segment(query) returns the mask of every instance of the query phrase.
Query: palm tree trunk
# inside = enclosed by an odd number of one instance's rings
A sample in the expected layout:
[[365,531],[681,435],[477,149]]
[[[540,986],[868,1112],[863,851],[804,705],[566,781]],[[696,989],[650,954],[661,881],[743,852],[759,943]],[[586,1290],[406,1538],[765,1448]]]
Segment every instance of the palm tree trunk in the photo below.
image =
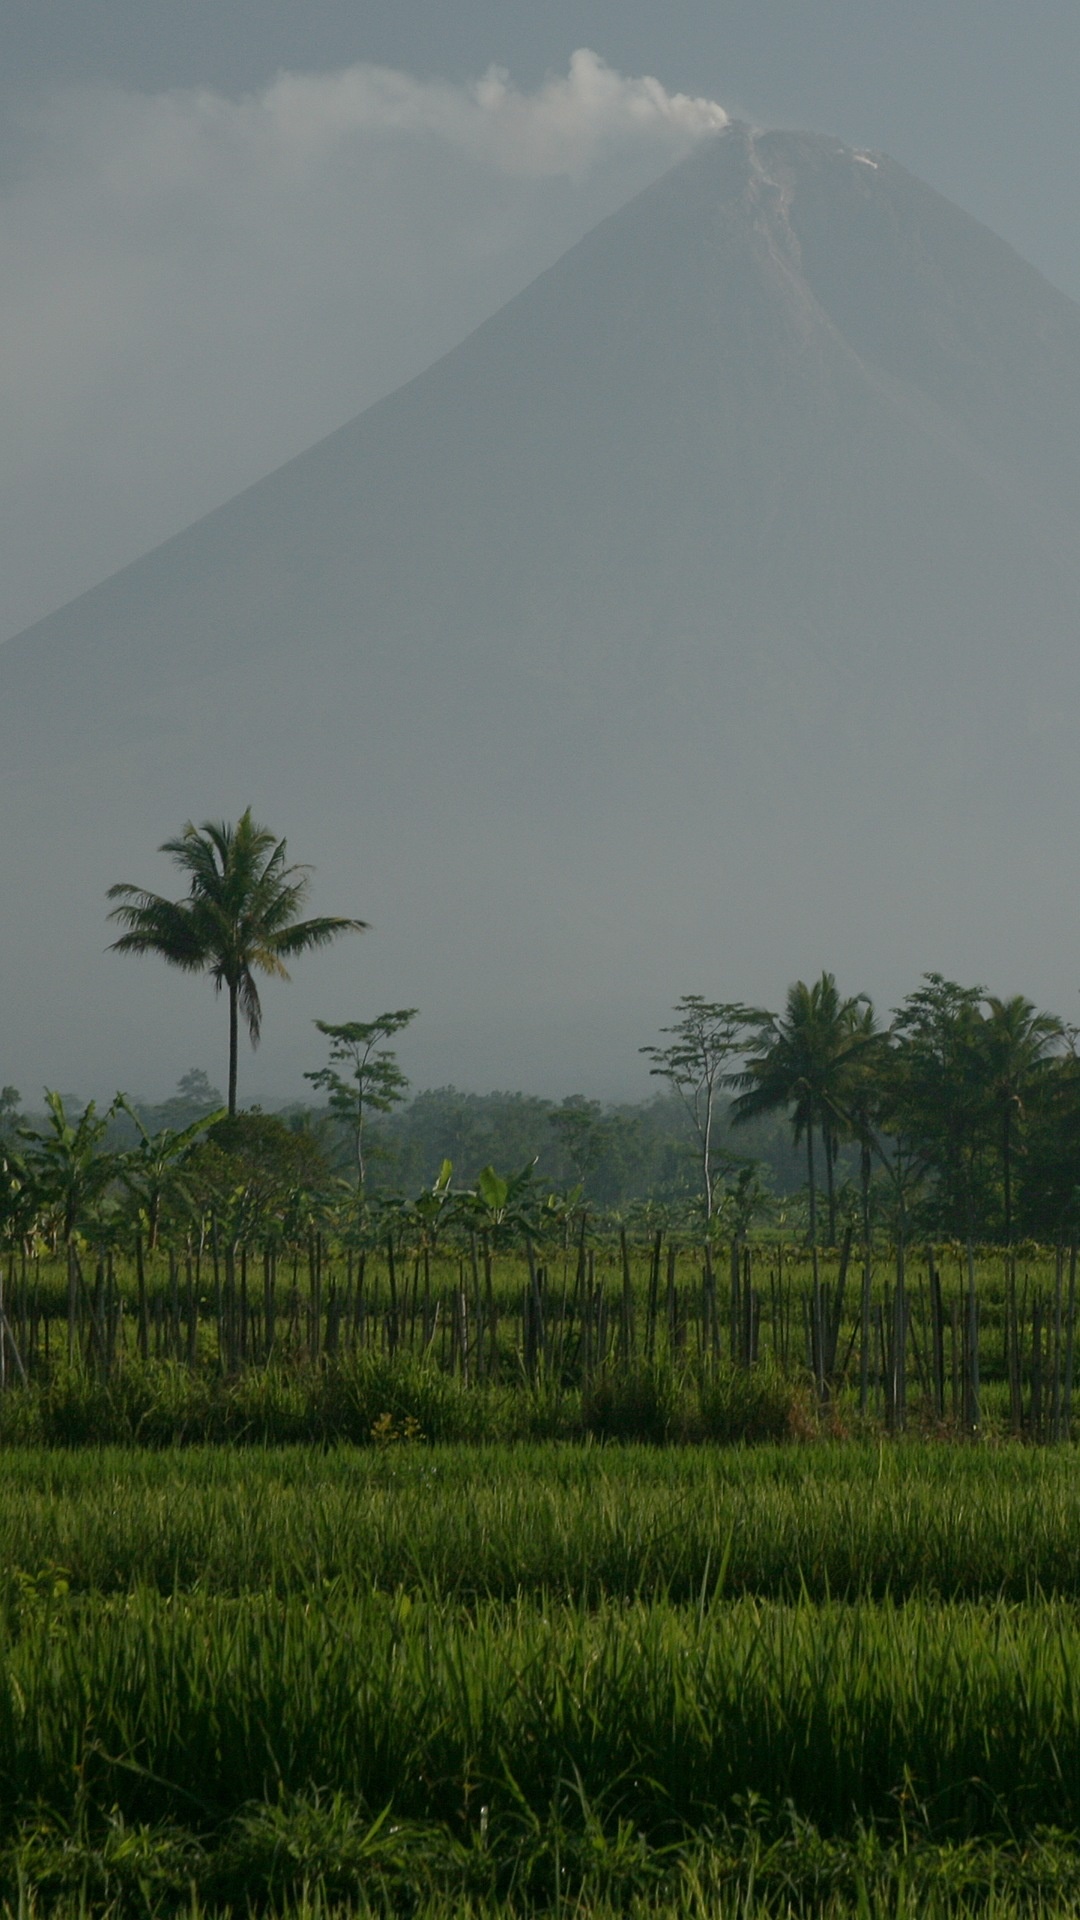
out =
[[830,1123],[822,1121],[822,1136],[826,1162],[828,1222],[828,1246],[835,1247],[837,1242],[835,1181],[834,1169],[835,1155],[835,1139]]
[[1005,1246],[1011,1245],[1012,1239],[1011,1141],[1010,1110],[1006,1105],[1003,1118],[1003,1138],[1002,1142]]
[[862,1225],[864,1246],[869,1245],[870,1235],[870,1189],[872,1173],[872,1153],[869,1139],[864,1135],[860,1144],[860,1178]]
[[711,1173],[711,1136],[713,1112],[713,1091],[710,1083],[707,1094],[705,1124],[702,1139],[703,1165],[702,1169],[704,1189],[706,1221],[711,1221],[713,1210],[713,1197]]
[[871,1315],[871,1280],[870,1185],[872,1169],[871,1151],[868,1137],[864,1131],[861,1143],[860,1165],[862,1212],[863,1268],[861,1304],[860,1347],[860,1413],[865,1415],[868,1408],[870,1323]]
[[230,981],[229,986],[229,1059],[228,1082],[228,1114],[231,1119],[236,1113],[238,1053],[238,985]]
[[807,1161],[809,1196],[810,1228],[810,1236],[814,1282],[816,1288],[818,1281],[817,1199],[815,1164],[813,1144],[813,1126],[811,1121],[807,1126]]

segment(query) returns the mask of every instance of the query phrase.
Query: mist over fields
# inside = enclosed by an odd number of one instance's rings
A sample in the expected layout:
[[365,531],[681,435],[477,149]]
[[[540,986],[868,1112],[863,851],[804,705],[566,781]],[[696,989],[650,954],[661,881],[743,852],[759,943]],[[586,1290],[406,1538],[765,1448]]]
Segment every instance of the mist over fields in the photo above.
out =
[[122,878],[169,891],[172,876],[153,849],[185,822],[254,811],[317,867],[314,910],[364,916],[372,932],[298,965],[294,985],[268,993],[264,1053],[242,1064],[242,1092],[292,1092],[321,1055],[310,1019],[368,1018],[387,1005],[422,1009],[401,1057],[416,1081],[607,1095],[648,1091],[638,1054],[682,992],[779,1004],[788,979],[832,969],[890,1007],[931,967],[1074,1014],[1080,972],[1069,848],[1080,679],[1080,309],[986,230],[879,153],[855,153],[826,137],[731,129],[716,136],[602,225],[431,369],[207,518],[0,649],[5,1080],[162,1092],[194,1061],[221,1075],[223,1016],[205,984],[106,953],[105,887]]

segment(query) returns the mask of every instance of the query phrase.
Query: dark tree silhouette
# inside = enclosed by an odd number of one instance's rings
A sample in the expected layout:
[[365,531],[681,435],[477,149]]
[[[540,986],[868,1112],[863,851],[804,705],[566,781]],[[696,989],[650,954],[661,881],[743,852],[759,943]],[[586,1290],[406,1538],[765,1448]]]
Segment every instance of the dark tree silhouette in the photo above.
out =
[[833,974],[825,972],[810,986],[799,980],[789,988],[785,1013],[763,1032],[761,1050],[734,1082],[742,1089],[732,1107],[732,1123],[742,1125],[757,1115],[784,1109],[790,1110],[796,1145],[805,1137],[810,1208],[810,1241],[817,1258],[817,1181],[814,1142],[814,1128],[820,1132],[825,1152],[828,1189],[830,1241],[835,1241],[836,1224],[832,1174],[836,1139],[853,1128],[847,1104],[856,1065],[876,1041],[872,1025],[863,1018],[864,996],[841,1000]]
[[1055,1015],[1038,1011],[1033,1003],[1020,994],[1005,1000],[989,995],[984,1031],[991,1099],[997,1121],[1002,1168],[1005,1244],[1011,1245],[1014,1232],[1013,1170],[1018,1140],[1029,1097],[1049,1071],[1055,1050],[1065,1041],[1064,1023]]

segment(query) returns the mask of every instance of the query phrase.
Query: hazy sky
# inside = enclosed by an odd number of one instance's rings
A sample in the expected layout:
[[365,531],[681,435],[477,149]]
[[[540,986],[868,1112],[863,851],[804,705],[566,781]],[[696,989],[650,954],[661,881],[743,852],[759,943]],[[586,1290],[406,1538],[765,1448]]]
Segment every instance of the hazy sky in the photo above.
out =
[[157,0],[5,0],[0,126],[0,635],[12,632],[109,573],[419,371],[599,219],[671,163],[710,121],[709,100],[761,124],[804,125],[887,151],[999,230],[1064,289],[1080,296],[1080,246],[1075,215],[1080,153],[1074,79],[1080,67],[1080,11],[1073,0],[909,0],[903,8],[862,0],[687,0],[661,8],[634,0],[530,2],[343,0]]

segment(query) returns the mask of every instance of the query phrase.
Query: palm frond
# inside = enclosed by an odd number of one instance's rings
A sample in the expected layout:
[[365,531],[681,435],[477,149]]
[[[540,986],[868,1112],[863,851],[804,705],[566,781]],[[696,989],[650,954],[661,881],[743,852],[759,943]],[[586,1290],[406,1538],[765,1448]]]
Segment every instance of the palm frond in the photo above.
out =
[[208,955],[204,932],[185,903],[174,903],[161,896],[122,884],[109,890],[109,898],[125,896],[107,917],[127,929],[111,946],[111,950],[156,955],[185,970],[200,971],[205,967]]
[[275,953],[291,955],[326,946],[341,934],[352,931],[364,931],[368,923],[358,919],[324,916],[286,926],[272,937],[272,945]]

